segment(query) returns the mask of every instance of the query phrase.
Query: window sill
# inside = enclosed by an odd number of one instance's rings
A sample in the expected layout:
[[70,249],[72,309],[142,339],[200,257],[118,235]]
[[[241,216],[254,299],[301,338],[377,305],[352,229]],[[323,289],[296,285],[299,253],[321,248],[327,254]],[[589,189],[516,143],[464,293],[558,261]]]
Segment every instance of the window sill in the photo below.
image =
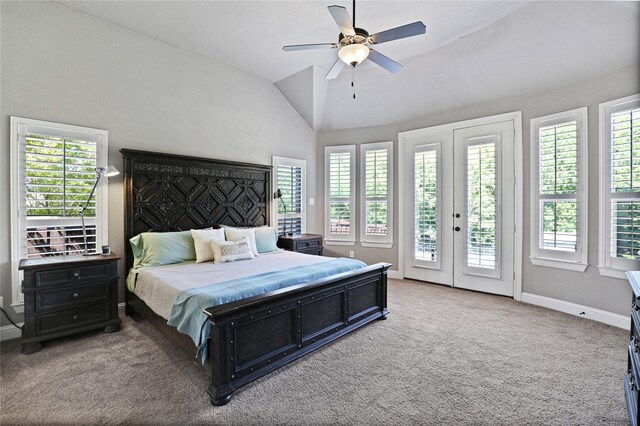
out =
[[372,242],[361,241],[360,244],[362,247],[375,248],[380,248],[389,249],[393,247],[393,243]]
[[584,263],[568,261],[553,259],[534,257],[530,256],[530,260],[533,265],[539,266],[555,268],[568,270],[578,272],[584,272],[588,266],[588,264]]
[[605,276],[607,277],[623,279],[627,280],[627,278],[626,271],[618,269],[615,269],[610,267],[598,266],[599,272],[601,276]]
[[325,238],[324,244],[329,246],[333,245],[338,246],[354,246],[356,242],[355,241],[339,240],[326,240]]

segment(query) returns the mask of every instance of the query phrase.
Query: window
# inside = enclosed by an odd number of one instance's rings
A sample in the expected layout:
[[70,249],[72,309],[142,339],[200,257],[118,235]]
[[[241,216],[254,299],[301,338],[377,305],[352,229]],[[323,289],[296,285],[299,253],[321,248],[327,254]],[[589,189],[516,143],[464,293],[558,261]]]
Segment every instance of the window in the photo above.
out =
[[587,108],[581,108],[531,120],[532,162],[532,188],[531,259],[533,264],[584,272],[587,266],[587,116]]
[[624,271],[632,270],[640,268],[640,95],[635,95],[605,103],[600,105],[600,200],[600,227],[599,268],[602,275],[625,278]]
[[361,226],[360,237],[362,246],[380,247],[391,248],[393,241],[392,229],[393,225],[392,216],[393,205],[392,188],[393,146],[392,142],[361,144]]
[[[11,216],[13,305],[22,304],[18,266],[20,259],[40,257],[77,255],[85,251],[80,215],[95,182],[96,167],[106,165],[108,135],[106,131],[21,118],[11,116]],[[90,252],[95,252],[97,247],[107,242],[107,192],[104,178],[98,186],[85,214],[87,234],[87,245]]]
[[325,184],[326,191],[325,243],[330,244],[355,245],[355,144],[346,146],[325,147]]
[[272,159],[275,175],[275,189],[281,191],[282,197],[274,200],[274,212],[275,224],[279,234],[289,233],[298,234],[304,233],[306,229],[306,211],[304,201],[306,198],[306,160],[301,160],[274,156]]

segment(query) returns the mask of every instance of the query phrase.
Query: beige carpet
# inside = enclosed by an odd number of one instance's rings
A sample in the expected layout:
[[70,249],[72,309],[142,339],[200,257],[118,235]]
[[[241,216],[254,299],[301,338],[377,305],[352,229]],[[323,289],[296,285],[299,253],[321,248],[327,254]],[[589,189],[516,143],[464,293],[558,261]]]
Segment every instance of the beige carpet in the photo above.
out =
[[626,370],[627,331],[504,298],[410,281],[390,281],[389,299],[390,315],[388,321],[378,321],[237,391],[229,405],[213,408],[205,392],[208,383],[203,370],[147,323],[124,318],[122,331],[111,335],[95,332],[49,342],[35,355],[20,355],[18,341],[3,342],[1,346],[0,424],[110,424],[357,425],[391,425],[420,424],[437,425],[494,424],[517,425],[548,424],[556,425],[627,424],[622,380]]

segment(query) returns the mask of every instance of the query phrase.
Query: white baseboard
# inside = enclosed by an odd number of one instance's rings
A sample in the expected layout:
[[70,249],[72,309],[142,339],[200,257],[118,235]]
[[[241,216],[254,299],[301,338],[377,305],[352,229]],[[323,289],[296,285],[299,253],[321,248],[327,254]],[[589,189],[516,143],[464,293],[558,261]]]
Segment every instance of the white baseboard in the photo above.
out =
[[387,270],[387,277],[391,279],[400,279],[400,276],[399,271],[395,270]]
[[[21,330],[18,328],[10,324],[6,326],[0,327],[0,341],[11,340],[11,339],[20,338],[21,336]],[[25,324],[23,323],[18,323],[19,326],[23,326]]]
[[625,316],[598,309],[580,305],[569,302],[538,295],[523,292],[521,300],[522,302],[544,307],[577,316],[597,321],[623,329],[630,330],[630,316]]

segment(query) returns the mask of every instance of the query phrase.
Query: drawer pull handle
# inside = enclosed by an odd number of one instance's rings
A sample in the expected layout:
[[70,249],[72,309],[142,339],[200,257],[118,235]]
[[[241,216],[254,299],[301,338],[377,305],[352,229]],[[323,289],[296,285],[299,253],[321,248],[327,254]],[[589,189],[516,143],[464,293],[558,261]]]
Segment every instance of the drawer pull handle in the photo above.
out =
[[78,293],[74,293],[73,296],[74,298],[78,298],[79,294],[78,296]]
[[73,277],[75,278],[79,278],[79,273],[80,272],[76,271],[73,273]]
[[306,246],[308,247],[312,244],[310,242],[306,242]]
[[74,322],[76,320],[78,320],[78,316],[76,315],[74,315],[73,318]]

